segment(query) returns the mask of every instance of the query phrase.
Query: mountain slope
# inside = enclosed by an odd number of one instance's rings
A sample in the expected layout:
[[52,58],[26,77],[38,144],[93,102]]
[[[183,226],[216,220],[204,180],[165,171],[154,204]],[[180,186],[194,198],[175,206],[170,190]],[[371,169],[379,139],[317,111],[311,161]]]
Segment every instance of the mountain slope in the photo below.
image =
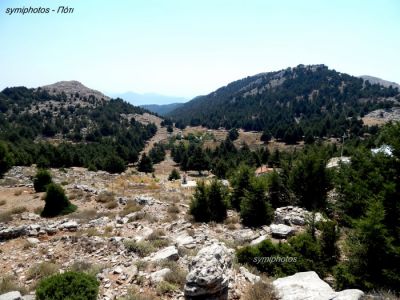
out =
[[400,85],[394,82],[389,82],[391,81],[384,80],[380,78],[367,75],[363,75],[359,77],[365,80],[363,81],[367,81],[367,80],[372,84],[379,84],[385,87],[389,87],[391,86],[394,88],[399,88],[400,90]]
[[59,167],[82,166],[114,172],[121,172],[129,162],[135,162],[146,141],[154,135],[157,127],[153,124],[145,125],[134,120],[137,114],[144,114],[145,110],[127,103],[120,99],[110,99],[99,92],[90,89],[77,82],[63,82],[35,89],[29,89],[25,87],[6,88],[0,94],[0,138],[11,151],[15,165],[28,165],[35,163],[42,167]]
[[184,103],[172,103],[170,104],[159,105],[155,104],[154,104],[143,105],[139,106],[150,111],[154,113],[156,113],[162,116],[167,114],[172,111],[184,105],[182,104]]
[[373,85],[359,78],[334,71],[323,65],[313,65],[309,66],[299,65],[299,66],[275,72],[263,73],[241,79],[231,83],[205,96],[198,97],[171,112],[169,116],[173,117],[178,126],[187,125],[202,125],[212,128],[224,127],[226,128],[239,127],[249,130],[268,130],[277,138],[289,137],[294,135],[297,139],[304,135],[315,136],[340,136],[348,130],[357,135],[363,133],[362,124],[359,117],[375,109],[392,106],[399,101],[399,90],[391,87],[387,88],[380,85]]

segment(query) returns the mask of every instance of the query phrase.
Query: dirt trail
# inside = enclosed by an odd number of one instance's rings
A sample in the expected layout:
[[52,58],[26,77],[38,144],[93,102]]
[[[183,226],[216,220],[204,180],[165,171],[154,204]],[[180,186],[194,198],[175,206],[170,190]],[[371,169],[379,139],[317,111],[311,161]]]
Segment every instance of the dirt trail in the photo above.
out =
[[135,120],[144,124],[154,123],[157,127],[157,132],[150,140],[146,142],[145,148],[140,152],[140,156],[142,153],[146,153],[146,154],[153,148],[154,144],[164,140],[167,140],[168,136],[168,135],[167,131],[165,127],[161,127],[161,123],[163,119],[159,117],[146,113],[142,115],[137,115],[135,116]]

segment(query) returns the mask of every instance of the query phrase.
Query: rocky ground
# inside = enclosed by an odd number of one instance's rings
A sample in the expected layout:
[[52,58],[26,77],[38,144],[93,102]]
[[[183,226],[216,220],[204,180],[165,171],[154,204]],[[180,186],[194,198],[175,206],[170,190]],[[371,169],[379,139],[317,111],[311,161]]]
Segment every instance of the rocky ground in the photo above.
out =
[[[175,165],[168,154],[166,160],[155,166],[155,176],[139,173],[132,167],[122,174],[114,175],[102,171],[92,172],[84,168],[50,169],[54,181],[62,185],[72,203],[79,208],[74,214],[50,219],[40,218],[40,212],[44,205],[44,193],[34,193],[32,178],[36,172],[36,167],[13,167],[0,181],[0,299],[20,299],[13,296],[2,298],[1,293],[10,290],[19,290],[24,294],[34,294],[35,286],[40,279],[51,274],[73,270],[87,271],[97,276],[100,283],[99,299],[136,299],[127,296],[138,293],[152,299],[192,299],[201,296],[205,299],[262,299],[256,296],[249,296],[249,291],[255,292],[253,284],[271,279],[255,274],[234,261],[234,248],[247,244],[256,244],[270,237],[275,243],[303,230],[305,223],[310,216],[308,212],[296,207],[281,208],[276,211],[274,224],[256,229],[243,228],[236,212],[229,210],[227,220],[222,224],[208,224],[194,223],[188,213],[189,205],[194,188],[182,186],[180,181],[171,182],[167,180],[169,172]],[[334,293],[317,275],[303,274],[318,283],[321,291],[310,291],[310,287],[305,285],[299,290],[306,295],[314,293],[325,296],[308,299],[329,299]],[[298,286],[304,278],[300,277],[272,285],[287,291],[289,285]],[[167,136],[166,131],[160,131],[146,146],[145,152],[155,143]],[[359,299],[359,291],[344,294],[348,297],[335,299]],[[294,297],[278,291],[281,299],[306,299]],[[188,173],[188,181],[193,182],[199,179],[198,175]]]
[[[51,170],[55,182],[62,184],[72,202],[79,207],[77,212],[67,216],[50,219],[42,219],[38,214],[44,205],[43,194],[34,192],[31,177],[36,171],[34,167],[14,167],[4,177],[0,191],[1,210],[0,229],[1,272],[2,276],[14,277],[22,288],[33,291],[37,280],[51,272],[62,272],[69,269],[93,269],[101,283],[101,299],[115,299],[121,297],[135,286],[139,291],[151,290],[164,299],[178,299],[183,296],[183,287],[190,262],[200,249],[217,242],[223,241],[226,245],[252,240],[267,233],[262,229],[257,231],[243,230],[233,212],[227,224],[193,224],[187,214],[188,206],[192,190],[180,187],[180,182],[168,182],[165,177],[154,178],[144,174],[137,174],[132,170],[117,176],[102,172],[90,172],[81,168],[74,168],[63,170]],[[232,277],[235,281],[230,281],[232,299],[238,296],[246,284],[246,278],[236,270]],[[163,287],[158,284],[168,272],[168,268],[181,273],[181,278],[172,286]]]

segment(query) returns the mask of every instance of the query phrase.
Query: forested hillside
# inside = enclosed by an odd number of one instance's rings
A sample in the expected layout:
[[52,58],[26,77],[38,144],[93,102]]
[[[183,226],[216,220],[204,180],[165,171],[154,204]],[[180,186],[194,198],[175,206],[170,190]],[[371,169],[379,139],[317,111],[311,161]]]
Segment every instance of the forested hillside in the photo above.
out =
[[[152,124],[146,126],[134,120],[134,115],[146,112],[141,108],[132,106],[120,99],[99,98],[99,94],[95,93],[80,84],[73,82],[76,89],[73,93],[61,91],[58,87],[53,85],[48,88],[29,89],[24,87],[5,88],[0,94],[0,134],[2,157],[4,165],[30,165],[35,163],[42,167],[60,167],[81,166],[113,172],[119,172],[124,170],[127,163],[136,161],[140,150],[144,147],[145,141],[155,134],[156,126]],[[7,163],[3,158],[7,156]],[[78,91],[83,91],[81,95]]]
[[361,135],[366,131],[360,118],[369,112],[379,108],[389,108],[399,104],[400,97],[398,88],[386,87],[376,84],[371,84],[364,79],[337,72],[323,65],[306,66],[299,66],[276,72],[264,73],[242,79],[231,83],[205,96],[199,96],[168,114],[176,121],[178,128],[187,125],[201,125],[211,128],[242,128],[246,130],[266,131],[276,138],[284,140],[289,143],[293,143],[305,137],[320,137],[333,136],[338,137],[349,131],[355,135]]

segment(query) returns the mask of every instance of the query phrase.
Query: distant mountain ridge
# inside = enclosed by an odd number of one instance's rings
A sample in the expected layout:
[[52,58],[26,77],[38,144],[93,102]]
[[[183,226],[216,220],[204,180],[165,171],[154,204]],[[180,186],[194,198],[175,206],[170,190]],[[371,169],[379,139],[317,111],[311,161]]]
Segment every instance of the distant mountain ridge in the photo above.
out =
[[367,75],[358,76],[366,81],[367,80],[372,84],[379,84],[385,87],[389,87],[391,86],[394,88],[399,88],[400,90],[400,86],[398,83],[392,82],[385,80],[384,80],[380,78]]
[[123,99],[136,106],[147,105],[153,105],[151,104],[159,105],[163,105],[175,103],[182,103],[187,101],[188,99],[181,97],[167,96],[159,94],[153,93],[146,93],[142,94],[133,92],[127,92],[125,93],[109,93],[109,95],[115,98],[119,98]]
[[356,134],[363,134],[362,123],[359,118],[369,112],[379,108],[389,107],[400,104],[399,89],[378,84],[353,76],[330,69],[324,65],[299,65],[299,66],[278,71],[258,74],[235,81],[207,95],[197,97],[169,113],[179,126],[190,125],[196,126],[201,125],[211,128],[224,127],[228,129],[235,127],[247,130],[268,131],[275,137],[279,139],[293,135],[299,137],[306,135],[313,137],[336,136],[341,136],[343,132],[351,130]]
[[141,105],[139,106],[150,111],[151,112],[156,113],[161,116],[163,116],[185,104],[183,103],[173,103],[169,104],[159,105],[155,104]]

